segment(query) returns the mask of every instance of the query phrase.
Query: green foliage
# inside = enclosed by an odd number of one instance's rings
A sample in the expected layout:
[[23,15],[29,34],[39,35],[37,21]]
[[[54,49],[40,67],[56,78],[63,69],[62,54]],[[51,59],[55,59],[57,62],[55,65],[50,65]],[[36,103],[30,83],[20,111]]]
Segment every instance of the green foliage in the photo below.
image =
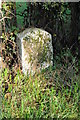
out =
[[[71,10],[69,7],[69,3],[26,3],[19,3],[20,9],[16,9],[16,16],[13,13],[15,6],[13,3],[3,3],[2,7],[3,13],[3,17],[6,17],[5,21],[6,25],[7,26],[3,25],[5,29],[3,30],[6,31],[11,30],[12,32],[12,33],[8,34],[2,34],[2,39],[5,45],[4,46],[3,53],[4,59],[10,68],[14,68],[13,62],[15,62],[15,65],[17,60],[13,59],[16,57],[17,59],[16,52],[17,54],[15,40],[14,34],[13,36],[13,31],[16,33],[22,29],[17,28],[14,21],[13,17],[14,15],[17,19],[17,21],[19,26],[17,27],[29,27],[32,25],[37,27],[41,27],[45,29],[49,28],[54,36],[54,44],[56,40],[56,46],[55,44],[56,50],[55,65],[56,66],[45,69],[42,70],[41,73],[37,73],[33,76],[27,74],[26,77],[19,69],[14,76],[14,79],[12,76],[13,72],[8,69],[6,69],[0,73],[0,86],[1,86],[0,90],[2,98],[2,118],[54,118],[61,119],[65,118],[74,119],[79,119],[80,117],[80,107],[79,109],[80,103],[80,75],[79,70],[77,66],[78,62],[77,58],[72,56],[70,49],[63,50],[59,49],[68,43],[70,35],[71,14]],[[57,52],[57,48],[60,52]],[[16,3],[17,7],[18,3]],[[80,61],[79,59],[79,63],[80,65]]]
[[[65,84],[65,78],[63,83],[62,81],[61,83],[61,77],[60,75],[62,71],[58,70],[52,70],[52,68],[49,68],[42,72],[34,75],[34,76],[29,75],[26,76],[22,74],[18,69],[17,74],[14,79],[14,87],[12,82],[11,84],[12,88],[8,88],[8,89],[5,94],[3,90],[3,94],[2,92],[3,97],[2,106],[3,106],[2,111],[2,118],[6,117],[7,118],[46,118],[55,118],[59,119],[68,118],[76,119],[80,116],[78,116],[79,112],[79,86],[77,78],[79,76],[75,76],[75,75],[71,77],[71,83],[68,82],[68,85],[66,81],[66,87]],[[11,74],[10,73],[8,69],[4,69],[6,70],[2,73],[2,77],[1,80],[3,84],[3,82],[5,77],[8,78],[7,76]],[[8,92],[10,96],[11,93],[11,97],[10,99],[6,97]],[[10,76],[8,81],[10,82],[11,77]],[[74,79],[74,77],[76,78],[75,82]],[[3,89],[3,87],[1,88]]]
[[[25,23],[24,22],[24,17],[26,16],[27,18],[27,12],[25,12],[25,8],[26,10],[27,8],[26,2],[16,2],[16,8],[19,8],[17,9],[16,9],[16,13],[17,23],[18,27],[22,26],[23,27]],[[23,15],[23,13],[24,13],[24,14]]]

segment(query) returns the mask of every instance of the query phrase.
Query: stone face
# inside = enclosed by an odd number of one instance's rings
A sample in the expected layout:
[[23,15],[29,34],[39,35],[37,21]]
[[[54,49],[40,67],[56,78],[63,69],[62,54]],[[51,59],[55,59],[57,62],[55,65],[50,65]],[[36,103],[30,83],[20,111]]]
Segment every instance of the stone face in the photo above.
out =
[[27,29],[17,35],[18,36],[17,43],[19,49],[19,53],[21,58],[22,68],[23,71],[26,75],[27,71],[29,74],[30,72],[35,73],[35,71],[37,71],[41,69],[45,68],[51,65],[52,65],[53,61],[52,63],[53,59],[53,54],[52,41],[51,34],[50,34],[47,32],[41,29],[37,28],[27,28]]

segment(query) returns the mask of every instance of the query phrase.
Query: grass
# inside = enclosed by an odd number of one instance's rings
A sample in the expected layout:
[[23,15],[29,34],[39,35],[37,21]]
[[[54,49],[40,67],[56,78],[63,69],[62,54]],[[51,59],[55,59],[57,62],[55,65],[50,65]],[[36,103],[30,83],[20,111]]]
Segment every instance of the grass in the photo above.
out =
[[[2,87],[2,118],[43,118],[59,118],[60,120],[65,118],[77,119],[75,120],[79,119],[80,114],[80,110],[79,105],[80,107],[80,100],[79,102],[80,96],[80,84],[79,79],[80,81],[80,76],[75,74],[74,74],[71,76],[68,75],[70,72],[71,71],[67,72],[67,75],[64,74],[65,72],[62,68],[60,69],[55,69],[52,67],[50,67],[50,68],[42,70],[43,71],[39,73],[34,75],[35,76],[28,75],[26,76],[19,71],[17,71],[17,73],[13,81],[13,83],[10,81],[12,81],[10,73],[11,72],[7,69],[6,68],[2,74],[0,85],[1,83]],[[8,83],[8,88],[6,92],[5,91],[5,83]]]

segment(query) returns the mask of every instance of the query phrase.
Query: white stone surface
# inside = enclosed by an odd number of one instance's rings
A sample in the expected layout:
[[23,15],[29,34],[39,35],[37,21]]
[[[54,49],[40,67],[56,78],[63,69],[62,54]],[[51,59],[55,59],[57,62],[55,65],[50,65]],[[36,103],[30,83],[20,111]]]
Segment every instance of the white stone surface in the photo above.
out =
[[18,36],[17,43],[19,49],[19,53],[21,58],[22,68],[23,71],[26,75],[27,71],[29,74],[30,72],[35,73],[35,71],[37,71],[41,69],[45,68],[51,65],[52,65],[53,56],[53,52],[52,41],[51,34],[50,34],[47,32],[41,29],[37,28],[27,28],[27,29],[17,35]]

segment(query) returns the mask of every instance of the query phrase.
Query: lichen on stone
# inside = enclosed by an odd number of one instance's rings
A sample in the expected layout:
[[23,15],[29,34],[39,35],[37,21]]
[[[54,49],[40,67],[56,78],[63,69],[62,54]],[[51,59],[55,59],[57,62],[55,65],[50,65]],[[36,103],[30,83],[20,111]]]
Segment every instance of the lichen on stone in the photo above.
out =
[[[34,29],[28,28],[31,30],[25,30],[27,31],[23,33],[27,34],[25,35],[21,38],[22,40],[22,44],[21,42],[22,46],[22,52],[23,50],[22,56],[23,70],[25,67],[26,71],[27,69],[31,69],[33,72],[33,70],[35,71],[35,70],[39,69],[43,68],[41,67],[46,67],[46,66],[51,64],[52,60],[53,52],[51,35],[47,32],[41,29],[35,28]],[[35,68],[36,69],[34,70],[34,66]],[[30,67],[32,68],[27,68]],[[28,65],[29,63],[29,67]]]

